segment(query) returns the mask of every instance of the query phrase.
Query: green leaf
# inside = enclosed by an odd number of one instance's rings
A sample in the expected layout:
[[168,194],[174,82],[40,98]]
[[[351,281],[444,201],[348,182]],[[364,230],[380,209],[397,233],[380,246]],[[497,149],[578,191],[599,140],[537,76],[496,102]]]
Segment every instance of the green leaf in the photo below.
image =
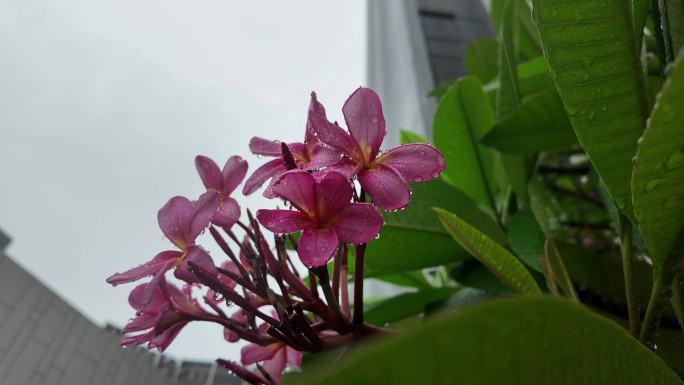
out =
[[537,178],[533,178],[529,183],[528,188],[530,199],[530,206],[533,213],[542,230],[546,236],[551,236],[555,234],[561,229],[562,225],[561,221],[566,219],[561,207],[556,197],[551,193],[543,182]]
[[375,276],[402,271],[409,271],[458,261],[468,257],[468,253],[457,245],[446,232],[435,215],[429,208],[434,207],[443,207],[476,222],[487,234],[496,239],[505,241],[505,235],[490,215],[479,209],[477,204],[460,191],[439,179],[412,185],[413,192],[409,206],[400,212],[384,212],[385,224],[381,230],[379,239],[369,242],[366,261],[367,276]]
[[667,268],[676,264],[684,259],[684,178],[684,54],[680,54],[672,71],[657,100],[637,152],[632,182],[634,209],[640,231],[653,260],[656,277],[663,267]]
[[631,203],[630,178],[632,166],[631,159],[636,151],[637,140],[643,130],[648,111],[648,103],[640,60],[633,30],[631,2],[622,0],[534,0],[534,17],[538,27],[545,56],[548,60],[553,78],[579,141],[620,209],[629,217],[633,217]]
[[481,39],[472,41],[466,48],[465,57],[465,64],[468,74],[477,77],[480,81],[484,83],[488,82],[496,77],[498,73],[498,42],[493,39]]
[[498,122],[481,138],[481,142],[502,152],[515,153],[533,153],[550,150],[564,149],[577,143],[576,137],[557,91],[551,88],[531,97],[522,103],[517,111]]
[[669,0],[666,2],[667,8],[667,12],[669,24],[669,32],[673,51],[675,55],[684,47],[684,0]]
[[537,32],[531,17],[531,11],[526,0],[514,0],[510,1],[502,0],[493,0],[491,4],[491,14],[498,32],[505,28],[503,20],[507,18],[506,11],[506,4],[510,2],[510,8],[508,17],[510,21],[511,35],[515,40],[515,49],[513,52],[517,59],[522,61],[531,59],[541,54],[541,46]]
[[529,272],[518,259],[502,246],[480,231],[452,213],[439,208],[435,209],[443,225],[456,241],[474,257],[484,265],[505,284],[515,291],[527,294],[537,294],[541,292],[536,282]]
[[[499,77],[500,83],[496,99],[496,121],[500,122],[518,110],[522,97],[520,93],[517,69],[517,59],[515,52],[517,46],[515,41],[516,27],[516,18],[520,11],[518,4],[523,0],[507,0],[504,6],[500,32],[499,69]],[[500,154],[500,161],[507,179],[519,199],[523,202],[527,202],[528,198],[527,189],[527,183],[528,177],[526,161],[522,155]]]
[[405,287],[411,287],[421,289],[432,288],[432,286],[427,280],[421,270],[414,271],[408,271],[371,277],[394,285]]
[[632,0],[632,11],[634,22],[635,42],[636,40],[637,47],[641,47],[644,29],[648,12],[649,0]]
[[322,364],[317,372],[314,367],[289,384],[328,385],[346,384],[441,385],[461,384],[476,385],[532,385],[565,384],[603,385],[608,384],[635,385],[682,385],[680,378],[651,351],[629,336],[627,332],[614,322],[591,312],[586,308],[564,300],[547,297],[533,297],[490,301],[444,317],[437,317],[410,331],[362,347],[334,366]]
[[380,326],[400,320],[423,312],[426,306],[432,303],[445,300],[455,293],[459,289],[453,288],[432,288],[410,293],[406,293],[398,295],[374,304],[365,309],[364,316],[364,321]]
[[522,210],[510,217],[508,224],[508,241],[511,248],[521,260],[537,271],[542,273],[542,269],[540,257],[544,250],[545,237],[540,227],[531,211],[527,210]]
[[406,130],[400,130],[400,140],[401,144],[422,143],[429,143],[429,140],[416,133]]
[[472,288],[478,289],[490,293],[511,293],[511,289],[502,283],[498,278],[479,262],[474,259],[468,259],[456,264],[450,271],[450,275],[458,284]]
[[457,81],[442,98],[435,113],[433,134],[435,144],[442,152],[446,161],[446,169],[443,174],[450,182],[476,201],[495,209],[495,204],[492,195],[494,186],[492,169],[493,155],[492,150],[477,142],[478,138],[490,129],[493,123],[493,116],[480,82],[475,77],[466,77]]

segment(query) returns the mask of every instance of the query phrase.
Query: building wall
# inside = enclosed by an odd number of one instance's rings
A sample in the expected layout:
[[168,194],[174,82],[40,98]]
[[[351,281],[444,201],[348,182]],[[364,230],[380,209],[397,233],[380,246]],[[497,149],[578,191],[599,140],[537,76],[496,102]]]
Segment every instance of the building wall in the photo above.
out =
[[484,5],[480,0],[373,0],[368,2],[368,85],[379,93],[382,100],[387,122],[388,134],[385,144],[389,148],[399,143],[399,129],[410,130],[427,137],[431,137],[433,116],[436,106],[436,100],[427,94],[439,84],[455,80],[465,74],[464,56],[467,44],[474,39],[494,37],[495,33]]
[[9,239],[0,232],[0,240],[7,240],[0,244],[0,315],[0,385],[149,385],[186,384],[201,385],[224,384],[240,384],[238,380],[209,363],[183,362],[169,359],[161,355],[152,353],[141,348],[123,348],[118,345],[119,334],[115,328],[100,328],[92,323],[3,253]]

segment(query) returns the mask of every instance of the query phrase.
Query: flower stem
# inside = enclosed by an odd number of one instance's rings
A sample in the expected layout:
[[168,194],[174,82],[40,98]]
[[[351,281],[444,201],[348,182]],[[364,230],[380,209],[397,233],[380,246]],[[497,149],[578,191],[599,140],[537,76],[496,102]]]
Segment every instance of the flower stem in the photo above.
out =
[[638,307],[634,273],[633,272],[633,260],[632,229],[631,222],[623,216],[621,220],[620,233],[620,245],[624,278],[625,292],[628,311],[629,326],[630,334],[636,338],[638,338],[641,325],[640,315]]
[[364,313],[363,308],[364,268],[366,244],[365,244],[355,246],[354,276],[354,301],[353,324],[356,325],[361,325],[363,322]]
[[314,269],[316,270],[311,272],[314,273],[319,277],[320,285],[325,296],[328,307],[333,315],[334,325],[332,325],[335,329],[341,332],[345,330],[346,321],[342,313],[337,300],[330,285],[328,272],[326,265]]
[[342,257],[340,272],[340,301],[343,314],[348,318],[350,314],[349,309],[349,302],[348,279],[348,257],[347,246],[345,243],[343,246],[344,251]]

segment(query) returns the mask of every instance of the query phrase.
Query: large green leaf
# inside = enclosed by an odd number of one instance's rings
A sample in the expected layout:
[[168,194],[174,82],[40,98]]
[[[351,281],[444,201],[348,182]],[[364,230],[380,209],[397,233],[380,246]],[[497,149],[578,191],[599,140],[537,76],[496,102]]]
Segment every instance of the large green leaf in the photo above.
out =
[[446,161],[446,169],[443,174],[453,184],[473,199],[494,209],[495,205],[492,197],[494,184],[492,168],[493,158],[492,150],[480,144],[477,139],[490,129],[493,123],[493,115],[479,81],[473,77],[466,77],[459,80],[443,95],[435,114],[433,135],[435,144],[442,152]]
[[502,152],[519,153],[532,153],[549,150],[563,149],[577,143],[577,139],[556,89],[550,88],[535,95],[524,101],[516,111],[496,123],[488,133],[481,138],[481,142]]
[[385,224],[381,230],[379,239],[369,242],[367,252],[366,265],[368,276],[377,276],[400,271],[409,271],[431,266],[435,266],[458,261],[468,257],[468,253],[458,246],[446,232],[430,208],[437,206],[456,212],[473,221],[490,236],[500,241],[505,241],[505,235],[490,215],[479,209],[477,204],[460,191],[439,179],[412,185],[411,203],[405,210],[384,213]]
[[480,39],[472,42],[466,47],[465,58],[465,63],[468,74],[477,77],[480,81],[484,83],[488,82],[496,77],[498,73],[497,54],[498,56],[498,42],[493,39]]
[[640,231],[653,260],[654,266],[654,274],[658,274],[664,265],[672,265],[684,259],[684,176],[684,52],[679,57],[657,100],[637,152],[632,182],[634,209]]
[[367,307],[364,313],[364,320],[369,323],[382,326],[387,323],[390,323],[424,312],[426,306],[437,301],[442,301],[448,298],[456,292],[457,288],[442,287],[444,288],[432,288],[410,293],[404,293],[387,299]]
[[537,294],[542,293],[536,282],[529,272],[518,259],[502,246],[471,225],[452,213],[441,209],[435,209],[443,225],[459,244],[484,265],[505,284],[515,291],[527,294]]
[[505,28],[504,21],[507,17],[506,2],[511,4],[509,17],[512,36],[516,41],[514,53],[516,59],[522,61],[531,59],[537,56],[541,53],[541,46],[536,28],[533,23],[531,16],[531,10],[526,0],[514,0],[510,1],[504,0],[494,0],[491,2],[492,16],[498,32]]
[[641,66],[633,29],[631,2],[623,0],[534,0],[534,17],[538,26],[544,52],[549,63],[552,75],[578,138],[612,197],[625,214],[632,218],[630,179],[632,166],[631,159],[636,151],[637,141],[643,130],[648,111],[648,103]]
[[292,377],[291,384],[326,385],[350,384],[437,385],[465,384],[470,385],[574,385],[578,384],[593,385],[619,384],[624,385],[681,385],[682,381],[652,352],[629,336],[625,330],[612,321],[568,301],[546,297],[534,297],[490,301],[444,317],[436,318],[412,330],[361,348],[334,366],[322,365],[315,371],[315,367],[298,377]]

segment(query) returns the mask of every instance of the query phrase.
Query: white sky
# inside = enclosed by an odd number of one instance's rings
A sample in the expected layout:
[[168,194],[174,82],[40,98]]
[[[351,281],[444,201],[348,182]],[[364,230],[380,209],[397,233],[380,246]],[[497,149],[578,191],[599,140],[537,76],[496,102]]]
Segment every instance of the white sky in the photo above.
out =
[[[159,251],[169,248],[156,223],[156,211],[173,195],[195,196],[204,190],[192,164],[195,154],[206,154],[222,164],[232,154],[245,157],[253,167],[264,162],[248,154],[247,143],[252,135],[289,140],[302,140],[310,90],[316,90],[333,118],[341,119],[340,107],[348,94],[364,83],[366,55],[365,0],[339,1],[120,0],[116,1],[75,0],[0,0],[0,227],[14,239],[8,254],[95,322],[123,325],[133,313],[125,300],[132,285],[113,288],[104,283],[107,276],[150,259]],[[237,356],[237,348],[224,343],[220,328],[189,325],[168,351],[178,357],[200,359]],[[239,201],[253,209],[269,203],[257,197]]]

